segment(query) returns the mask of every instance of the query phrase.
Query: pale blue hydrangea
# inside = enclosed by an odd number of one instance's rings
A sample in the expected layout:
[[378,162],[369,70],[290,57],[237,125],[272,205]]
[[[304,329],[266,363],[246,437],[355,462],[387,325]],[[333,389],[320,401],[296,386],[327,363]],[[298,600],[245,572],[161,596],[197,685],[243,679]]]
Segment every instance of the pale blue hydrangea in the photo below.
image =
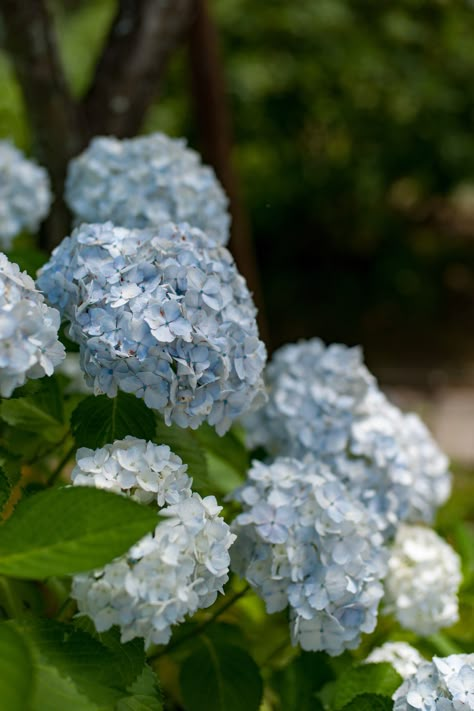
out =
[[7,141],[0,141],[0,246],[7,251],[11,246],[13,238],[23,230],[36,231],[40,223],[48,213],[52,198],[48,174],[45,169],[41,167],[34,162],[25,158],[24,154]]
[[474,711],[474,654],[459,654],[441,658],[434,656],[432,662],[425,662],[419,666],[415,674],[407,679],[393,695],[394,704],[393,711]]
[[71,594],[77,601],[80,613],[91,617],[98,632],[104,631],[116,624],[120,629],[122,643],[137,637],[144,638],[147,647],[153,644],[167,644],[171,635],[171,627],[183,621],[186,616],[212,604],[228,579],[229,563],[229,549],[236,537],[220,515],[221,509],[213,496],[202,497],[191,490],[192,480],[186,475],[186,466],[168,448],[132,438],[127,438],[95,451],[79,450],[77,457],[78,465],[73,475],[74,485],[89,485],[116,491],[141,501],[153,500],[164,507],[159,510],[161,520],[153,533],[146,536],[123,555],[101,569],[74,577]]
[[60,324],[60,316],[57,310],[46,305],[43,296],[36,290],[34,282],[25,272],[21,272],[17,264],[11,263],[4,254],[0,253],[0,393],[2,397],[10,397],[14,389],[24,384],[27,379],[35,379],[52,374],[55,368],[65,358],[65,349],[58,339],[58,331]]
[[426,661],[416,649],[406,642],[400,641],[394,642],[387,642],[379,647],[374,649],[365,660],[365,663],[390,663],[401,677],[405,679],[415,674],[419,666]]
[[166,422],[194,428],[207,421],[223,434],[236,418],[263,398],[262,372],[266,358],[265,346],[258,338],[255,307],[244,280],[238,273],[230,253],[207,238],[200,230],[170,223],[155,230],[130,230],[107,223],[103,225],[82,225],[55,250],[49,262],[40,272],[38,284],[70,323],[69,336],[80,345],[82,367],[95,393],[114,397],[119,389],[144,399],[146,405],[163,413]]
[[403,627],[420,635],[434,634],[441,628],[450,626],[458,620],[458,590],[462,579],[460,558],[450,545],[431,529],[421,526],[402,524],[399,528],[391,552],[385,584],[385,611],[394,614]]
[[361,349],[336,344],[326,347],[318,338],[306,342],[285,346],[275,353],[265,372],[268,400],[264,407],[244,419],[249,446],[263,446],[273,455],[301,457],[308,453],[325,462],[378,519],[378,524],[387,539],[392,536],[400,520],[432,522],[436,509],[449,497],[451,481],[447,460],[417,416],[413,414],[405,415],[388,401],[378,389],[376,381],[363,364]]
[[212,169],[202,164],[198,153],[186,147],[184,139],[170,139],[159,132],[148,136],[122,140],[111,137],[96,137],[81,155],[70,162],[66,184],[66,199],[76,218],[76,223],[86,222],[90,223],[112,221],[115,225],[131,228],[157,227],[166,222],[186,222],[201,229],[220,244],[226,244],[229,238],[230,218],[227,209],[228,201]]
[[322,650],[334,656],[358,646],[362,632],[372,632],[376,626],[378,604],[383,594],[382,580],[386,570],[386,557],[382,538],[369,514],[325,465],[307,457],[304,461],[288,458],[279,458],[269,465],[254,461],[247,483],[235,491],[232,497],[242,504],[243,512],[237,516],[232,528],[238,537],[231,553],[232,568],[249,582],[265,602],[268,613],[279,611],[289,606],[292,641],[307,650]]
[[131,498],[145,504],[155,502],[160,507],[177,503],[185,496],[191,496],[191,478],[186,474],[187,467],[178,456],[173,453],[167,445],[158,445],[128,435],[124,440],[117,441],[95,450],[80,448],[76,455],[77,464],[70,475],[74,484],[110,490],[116,493],[127,492]]

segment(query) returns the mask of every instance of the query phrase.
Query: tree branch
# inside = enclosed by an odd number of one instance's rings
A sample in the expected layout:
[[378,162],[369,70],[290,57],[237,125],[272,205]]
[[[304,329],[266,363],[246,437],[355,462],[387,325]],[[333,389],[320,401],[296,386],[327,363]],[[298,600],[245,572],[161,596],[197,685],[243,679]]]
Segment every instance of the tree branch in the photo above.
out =
[[159,82],[171,53],[189,23],[193,5],[192,0],[119,0],[118,10],[102,53],[98,61],[93,82],[82,103],[89,136],[101,134],[110,134],[120,137],[132,136],[139,131],[146,110],[156,95]]
[[82,145],[81,133],[76,106],[68,89],[57,50],[53,24],[43,0],[0,0],[0,13],[6,28],[6,45],[22,90],[32,129],[36,155],[49,172],[55,199],[51,213],[42,235],[42,246],[49,250],[67,234],[69,224],[69,215],[62,198],[64,182],[68,160],[79,151]]
[[204,160],[212,165],[229,198],[232,221],[230,248],[238,266],[253,294],[259,312],[258,319],[261,336],[269,348],[269,333],[266,320],[263,296],[248,216],[240,194],[239,182],[232,163],[232,125],[216,27],[209,13],[206,0],[194,0],[196,15],[190,30],[189,51],[192,94],[199,135],[200,147]]

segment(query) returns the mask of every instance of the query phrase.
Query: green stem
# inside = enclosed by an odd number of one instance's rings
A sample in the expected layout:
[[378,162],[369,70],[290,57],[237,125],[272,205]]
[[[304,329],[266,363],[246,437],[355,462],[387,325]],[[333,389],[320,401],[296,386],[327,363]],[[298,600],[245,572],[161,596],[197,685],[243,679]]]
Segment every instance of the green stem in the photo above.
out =
[[189,633],[184,634],[173,642],[173,641],[162,650],[148,657],[148,662],[153,662],[180,646],[189,639],[199,635],[210,625],[227,610],[232,606],[250,590],[250,585],[246,584],[242,590],[233,594],[223,605],[216,610],[209,617],[194,628]]

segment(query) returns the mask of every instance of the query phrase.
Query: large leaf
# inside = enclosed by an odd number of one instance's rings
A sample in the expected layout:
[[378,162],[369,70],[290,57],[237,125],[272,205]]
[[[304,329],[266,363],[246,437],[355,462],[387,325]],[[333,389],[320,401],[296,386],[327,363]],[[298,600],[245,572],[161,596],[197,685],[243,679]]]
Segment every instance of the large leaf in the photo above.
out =
[[152,440],[155,432],[155,415],[141,400],[130,394],[119,392],[115,398],[110,398],[105,395],[97,396],[88,396],[76,407],[71,417],[71,426],[77,445],[95,449],[130,435],[147,440]]
[[388,696],[384,696],[376,694],[362,694],[357,696],[348,704],[344,706],[342,711],[392,711],[393,707],[393,700]]
[[87,633],[70,625],[43,619],[27,618],[10,623],[21,633],[31,652],[36,670],[37,685],[33,701],[33,711],[44,711],[44,709],[72,709],[79,711],[102,711],[115,709],[117,702],[127,694],[125,682],[119,671],[122,654],[113,652]]
[[158,444],[167,444],[174,453],[179,456],[188,467],[188,473],[193,479],[193,488],[201,491],[201,493],[209,493],[208,470],[204,451],[200,445],[195,431],[188,429],[183,429],[175,425],[167,426],[161,417],[157,416],[157,421],[154,441]]
[[338,711],[351,702],[356,696],[364,694],[376,694],[390,697],[401,684],[403,680],[400,676],[389,663],[378,663],[376,664],[364,664],[354,667],[338,678],[333,687],[333,694],[331,707]]
[[152,510],[116,494],[88,487],[65,487],[43,491],[20,502],[14,513],[0,528],[0,574],[23,578],[43,578],[55,575],[67,575],[100,567],[115,557],[124,553],[136,542],[157,525],[157,516]]
[[262,681],[259,670],[251,656],[240,647],[213,642],[209,637],[202,635],[200,648],[194,652],[185,660],[180,672],[180,687],[187,711],[258,711],[262,697]]
[[29,711],[34,682],[33,664],[30,652],[21,635],[12,627],[6,623],[0,623],[0,696],[2,708],[9,711]]
[[54,442],[61,438],[64,429],[59,421],[49,412],[45,410],[32,398],[16,398],[18,399],[4,400],[0,405],[0,416],[4,421],[13,426],[27,432],[40,433],[49,441]]

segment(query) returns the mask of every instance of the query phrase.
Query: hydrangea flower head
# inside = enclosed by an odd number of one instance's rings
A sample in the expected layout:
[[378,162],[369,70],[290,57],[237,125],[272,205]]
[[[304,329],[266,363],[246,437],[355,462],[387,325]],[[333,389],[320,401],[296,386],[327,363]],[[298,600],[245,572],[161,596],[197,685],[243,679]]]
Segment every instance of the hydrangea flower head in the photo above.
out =
[[405,680],[393,695],[394,705],[394,711],[474,711],[474,654],[459,654],[441,658],[434,656],[432,662],[425,662],[419,666],[415,674]]
[[450,490],[450,476],[446,459],[416,415],[405,415],[387,401],[378,388],[375,380],[364,365],[360,349],[336,344],[326,347],[318,338],[306,342],[285,346],[275,353],[265,373],[269,401],[262,408],[244,420],[250,446],[262,445],[273,455],[301,457],[308,453],[327,464],[377,518],[379,527],[387,538],[392,536],[400,520],[431,522],[438,506],[448,498]]
[[227,199],[211,168],[203,166],[197,153],[187,147],[184,139],[170,139],[159,132],[148,136],[122,140],[111,137],[96,137],[81,155],[70,162],[66,184],[66,199],[78,222],[105,222],[109,220],[119,227],[138,228],[156,227],[167,222],[186,222],[201,229],[220,244],[226,244],[229,238],[230,217],[227,211]]
[[366,663],[378,663],[387,662],[391,664],[399,675],[403,678],[407,678],[416,673],[418,668],[425,660],[416,649],[406,642],[400,641],[395,642],[387,642],[381,646],[373,650],[365,660]]
[[0,393],[2,397],[10,397],[14,389],[24,384],[27,379],[36,379],[53,373],[54,369],[65,357],[65,349],[58,339],[58,331],[60,323],[60,316],[57,310],[46,305],[43,296],[36,290],[34,282],[25,272],[21,272],[17,264],[11,263],[4,254],[0,254]]
[[69,336],[80,345],[82,367],[95,393],[114,397],[118,388],[142,398],[148,406],[163,413],[167,424],[174,422],[183,427],[197,428],[206,419],[220,433],[226,432],[232,422],[263,396],[262,372],[266,358],[265,347],[258,337],[255,308],[244,280],[238,273],[230,253],[197,229],[171,223],[154,230],[130,230],[107,223],[103,225],[82,225],[54,251],[49,263],[41,270],[38,282],[52,304],[56,304],[70,324]]
[[100,633],[115,625],[120,626],[122,643],[139,636],[144,638],[146,646],[167,643],[171,635],[171,626],[184,620],[185,616],[212,604],[228,579],[229,549],[235,538],[229,527],[219,515],[221,509],[212,495],[204,498],[191,490],[192,480],[186,475],[186,466],[165,446],[129,437],[97,450],[79,450],[77,457],[78,465],[73,473],[74,485],[90,485],[115,491],[140,501],[154,501],[165,504],[158,513],[165,519],[159,522],[153,534],[148,534],[125,554],[99,570],[74,576],[72,592],[81,613],[89,615]]
[[421,526],[403,524],[398,529],[388,565],[388,573],[385,583],[386,593],[385,597],[386,611],[393,612],[403,627],[423,636],[433,634],[441,628],[454,624],[458,618],[458,603],[457,592],[462,579],[460,558],[450,545],[431,529]]
[[243,505],[243,512],[234,520],[233,529],[237,534],[237,541],[232,550],[232,565],[236,572],[247,580],[265,601],[268,612],[276,612],[289,606],[292,640],[307,650],[323,650],[334,656],[357,646],[362,632],[371,632],[375,628],[378,604],[383,594],[381,582],[386,570],[381,534],[374,529],[373,519],[326,466],[308,457],[304,461],[288,458],[279,458],[269,465],[255,461],[249,473],[248,482],[234,493],[233,497]]
[[9,250],[14,237],[24,229],[35,231],[48,212],[52,199],[48,174],[45,169],[28,159],[8,141],[0,141],[0,243],[3,249]]

